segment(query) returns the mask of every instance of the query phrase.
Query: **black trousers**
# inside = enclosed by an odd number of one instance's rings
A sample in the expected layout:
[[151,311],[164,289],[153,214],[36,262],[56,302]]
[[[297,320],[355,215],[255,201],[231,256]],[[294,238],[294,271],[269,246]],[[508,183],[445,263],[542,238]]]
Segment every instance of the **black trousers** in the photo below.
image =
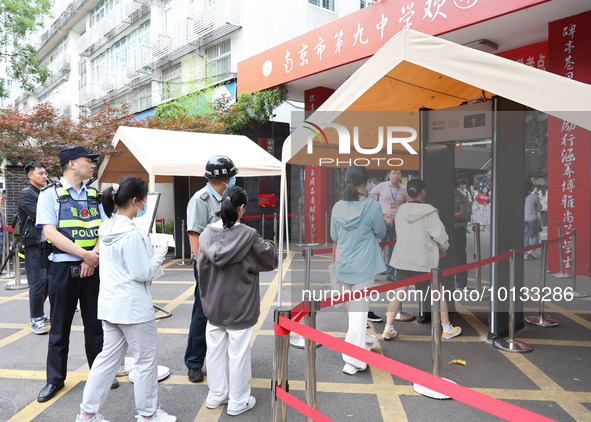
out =
[[84,327],[85,348],[88,363],[91,367],[97,355],[102,351],[103,337],[102,323],[97,318],[97,304],[99,289],[99,283],[98,266],[95,270],[93,276],[84,278],[71,277],[71,266],[81,262],[50,262],[48,270],[48,286],[50,302],[50,313],[51,325],[49,336],[47,363],[47,383],[55,385],[66,379],[71,326],[78,300],[80,304],[80,311]]

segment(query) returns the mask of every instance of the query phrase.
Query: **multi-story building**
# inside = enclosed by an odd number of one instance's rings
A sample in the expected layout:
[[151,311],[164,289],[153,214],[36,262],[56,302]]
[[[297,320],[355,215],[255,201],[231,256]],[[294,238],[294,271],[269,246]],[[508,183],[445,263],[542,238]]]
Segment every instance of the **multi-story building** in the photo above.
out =
[[30,93],[14,90],[12,97],[16,107],[29,107],[48,100],[65,115],[75,117],[79,114],[78,105],[85,106],[94,112],[99,109],[104,97],[114,104],[130,102],[133,112],[138,113],[177,96],[200,89],[208,85],[226,82],[226,93],[235,96],[235,85],[237,62],[284,41],[366,6],[370,1],[299,0],[295,1],[249,0],[57,0],[54,5],[52,19],[48,19],[35,41],[39,59],[49,67],[52,74],[47,84]]

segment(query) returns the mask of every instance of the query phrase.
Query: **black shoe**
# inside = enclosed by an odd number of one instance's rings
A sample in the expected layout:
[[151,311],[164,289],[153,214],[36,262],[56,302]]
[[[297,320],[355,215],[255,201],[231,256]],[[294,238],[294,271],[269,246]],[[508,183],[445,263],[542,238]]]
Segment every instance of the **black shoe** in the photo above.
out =
[[374,312],[370,311],[369,310],[367,319],[370,321],[375,322],[382,322],[383,320],[383,318],[379,316],[377,316]]
[[119,388],[120,385],[117,379],[115,378],[110,388],[111,389],[115,389]]
[[430,314],[427,316],[419,316],[417,319],[417,323],[422,324],[426,324],[431,322],[431,318]]
[[64,388],[64,383],[63,381],[55,385],[53,384],[47,384],[40,392],[38,396],[37,401],[42,403],[50,400],[54,397],[57,392],[63,388]]
[[188,377],[189,381],[195,383],[202,382],[204,378],[201,368],[196,368],[194,369],[189,369],[188,373]]

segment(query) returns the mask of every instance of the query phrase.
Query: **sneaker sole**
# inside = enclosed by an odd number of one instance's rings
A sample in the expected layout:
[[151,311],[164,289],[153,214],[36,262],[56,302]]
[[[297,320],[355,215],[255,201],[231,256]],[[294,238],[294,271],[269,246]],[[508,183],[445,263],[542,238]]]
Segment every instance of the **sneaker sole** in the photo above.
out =
[[446,340],[448,340],[456,337],[460,335],[461,335],[461,330],[460,332],[451,334],[452,335],[447,336],[447,337],[442,335],[442,338]]
[[389,340],[395,338],[397,335],[397,333],[394,334],[389,336],[384,336],[382,333],[382,339],[387,340]]
[[246,412],[250,410],[255,407],[256,403],[256,399],[252,398],[254,399],[252,405],[249,404],[246,408],[238,411],[232,411],[228,410],[227,413],[228,415],[232,416],[236,416]]
[[228,400],[224,400],[226,401],[221,402],[218,404],[211,404],[206,402],[206,407],[209,409],[215,409],[222,406],[227,404],[228,402]]
[[31,329],[32,332],[37,335],[41,335],[45,334],[49,332],[49,329],[48,329],[44,331],[36,331],[33,329]]

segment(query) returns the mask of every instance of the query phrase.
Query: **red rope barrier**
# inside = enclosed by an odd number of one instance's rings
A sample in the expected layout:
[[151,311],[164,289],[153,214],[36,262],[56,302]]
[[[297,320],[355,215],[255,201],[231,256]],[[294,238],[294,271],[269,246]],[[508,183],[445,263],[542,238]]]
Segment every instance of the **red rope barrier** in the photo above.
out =
[[294,332],[336,351],[360,360],[389,373],[446,395],[465,404],[501,418],[511,421],[554,421],[552,419],[478,392],[469,388],[451,382],[397,361],[351,344],[344,341],[281,316],[279,316],[278,324],[282,327]]
[[[505,253],[471,263],[442,270],[442,276],[448,276],[507,259],[511,258],[511,251]],[[376,292],[380,293],[428,280],[432,277],[430,273],[426,273],[421,275],[394,282],[387,283],[383,285],[366,290],[361,297],[369,296],[372,292]],[[345,292],[339,300],[327,299],[320,302],[320,309],[351,301],[351,292]],[[304,302],[301,302],[292,309],[292,312],[302,313],[302,315],[298,315],[298,319],[293,321],[299,321],[308,312],[303,312]],[[516,253],[524,253],[528,251],[540,248],[544,244],[541,243],[516,250]],[[570,233],[558,238],[548,241],[548,245],[564,240],[572,236]],[[313,250],[313,254],[332,253],[332,249]],[[393,244],[397,241],[380,243],[381,246]]]
[[304,415],[310,418],[315,421],[328,422],[334,422],[334,421],[310,406],[285,391],[279,387],[276,387],[276,397],[280,399]]

